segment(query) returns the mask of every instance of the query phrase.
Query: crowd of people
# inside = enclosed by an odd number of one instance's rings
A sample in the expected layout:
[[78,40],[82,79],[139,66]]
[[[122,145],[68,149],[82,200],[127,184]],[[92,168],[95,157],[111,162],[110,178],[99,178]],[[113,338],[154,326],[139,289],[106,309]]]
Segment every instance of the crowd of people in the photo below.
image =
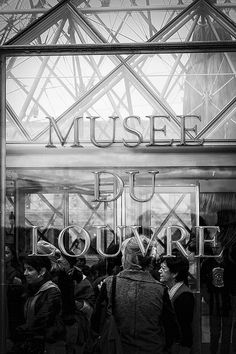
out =
[[[173,258],[161,254],[156,258],[150,245],[150,239],[143,234],[139,238],[129,237],[123,242],[118,256],[99,260],[91,266],[86,265],[86,257],[78,257],[72,254],[65,256],[51,243],[41,240],[37,244],[37,256],[27,255],[19,260],[10,244],[5,246],[5,255],[7,290],[7,354],[103,354],[100,347],[98,351],[97,343],[108,313],[114,275],[116,275],[115,305],[114,314],[122,345],[123,354],[192,354],[194,336],[193,321],[196,304],[194,295],[189,286],[189,262],[179,250],[173,250]],[[221,234],[220,242],[213,247],[206,247],[206,253],[214,257],[202,259],[200,263],[201,289],[202,300],[209,306],[210,354],[217,353],[219,346],[222,354],[230,351],[232,337],[234,347],[236,342],[235,300],[236,288],[231,275],[236,266],[235,247],[231,240],[228,230]],[[113,254],[117,252],[118,245],[112,244],[109,251]],[[189,244],[189,249],[194,248],[193,244]]]
[[[96,263],[89,267],[86,263],[85,257],[77,257],[73,254],[65,256],[53,245],[45,241],[38,241],[37,248],[38,255],[32,256],[28,255],[17,261],[14,251],[8,244],[5,248],[7,283],[7,316],[8,320],[7,337],[7,354],[98,354],[96,343],[100,335],[108,307],[113,275],[116,274],[116,286],[115,319],[118,327],[124,354],[162,354],[169,353],[173,354],[190,353],[193,339],[192,326],[194,303],[194,297],[188,286],[188,277],[189,265],[188,260],[177,251],[175,257],[170,259],[160,257],[158,264],[158,271],[153,271],[154,260],[152,254],[152,248],[148,246],[150,240],[145,236],[141,236],[139,243],[136,237],[130,237],[123,242],[120,254],[116,258],[101,259]],[[142,247],[148,251],[143,256]]]

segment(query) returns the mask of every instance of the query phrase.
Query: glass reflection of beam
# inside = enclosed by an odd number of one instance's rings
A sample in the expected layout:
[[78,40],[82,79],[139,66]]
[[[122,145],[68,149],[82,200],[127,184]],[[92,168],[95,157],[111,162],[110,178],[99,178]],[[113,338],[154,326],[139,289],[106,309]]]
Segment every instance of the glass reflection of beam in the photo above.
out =
[[61,209],[62,205],[62,203],[58,208],[58,209],[52,205],[49,201],[45,196],[44,194],[39,193],[37,194],[39,198],[43,201],[43,203],[49,207],[53,213],[55,213],[58,217],[59,215],[59,218],[63,219],[63,213],[58,210],[59,209]]
[[171,210],[162,222],[160,226],[157,228],[152,236],[153,240],[155,237],[155,236],[159,236],[158,235],[170,219],[172,215],[172,214],[178,207],[182,202],[186,195],[182,195],[179,199],[175,204]]
[[[236,97],[234,97],[215,117],[206,125],[203,128],[196,136],[195,139],[199,139],[200,137],[204,137],[205,133],[206,134],[210,135],[215,130],[222,124],[222,120],[227,117],[230,112],[235,110],[236,106]],[[217,139],[217,141],[226,141],[223,139]]]
[[[169,205],[161,195],[162,194],[158,193],[157,194],[159,198],[168,209],[169,209],[170,213],[168,213],[172,216],[175,216],[182,225],[183,225],[186,230],[190,233],[191,230],[189,228],[184,222],[178,215],[175,211],[177,208],[177,207],[173,208],[172,209]],[[187,194],[183,195],[182,195],[178,202],[178,206],[179,206],[184,199],[186,195]]]

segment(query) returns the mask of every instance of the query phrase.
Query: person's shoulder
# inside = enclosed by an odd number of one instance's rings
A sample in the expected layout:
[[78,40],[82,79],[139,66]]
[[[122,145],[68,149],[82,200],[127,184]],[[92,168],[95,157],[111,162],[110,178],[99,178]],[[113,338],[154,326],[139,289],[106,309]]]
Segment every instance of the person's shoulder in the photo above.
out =
[[52,281],[48,281],[42,285],[38,292],[39,293],[44,293],[55,294],[59,293],[60,294],[61,292],[57,284]]
[[156,289],[160,289],[158,290],[163,294],[168,294],[168,287],[163,283],[155,279],[154,280],[154,287],[155,285]]
[[192,291],[186,284],[182,284],[178,290],[176,292],[176,297],[180,297],[179,298],[187,300],[188,299],[192,301],[193,299],[194,301],[194,295]]
[[59,288],[57,287],[52,287],[48,289],[45,291],[45,295],[46,293],[48,297],[61,297],[61,292]]
[[188,293],[193,294],[193,293],[189,286],[184,283],[180,286],[179,290],[180,289],[183,293],[184,292]]

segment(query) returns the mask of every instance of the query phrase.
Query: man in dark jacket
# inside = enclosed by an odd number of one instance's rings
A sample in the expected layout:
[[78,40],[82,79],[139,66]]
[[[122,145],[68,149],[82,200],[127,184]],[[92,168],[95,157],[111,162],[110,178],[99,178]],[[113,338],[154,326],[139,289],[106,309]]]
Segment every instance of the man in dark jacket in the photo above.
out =
[[160,281],[166,284],[168,288],[170,299],[173,305],[179,326],[180,330],[180,338],[178,342],[173,346],[172,351],[173,354],[177,353],[180,354],[186,354],[190,353],[191,347],[193,343],[193,339],[192,326],[194,310],[194,298],[193,294],[187,285],[188,283],[188,278],[189,264],[188,260],[184,256],[177,252],[176,252],[175,256],[171,257],[163,258],[161,262],[160,273]]
[[[178,328],[176,320],[166,287],[152,277],[148,269],[151,260],[150,255],[152,250],[149,248],[144,256],[142,253],[136,237],[132,237],[124,241],[122,249],[122,260],[123,270],[117,276],[116,284],[114,316],[119,330],[124,354],[164,354],[166,349],[173,343],[178,335]],[[112,276],[108,276],[105,280],[102,286],[100,300],[106,296],[110,299],[111,293]],[[140,238],[145,250],[150,240],[141,235]],[[96,307],[99,307],[99,299]]]

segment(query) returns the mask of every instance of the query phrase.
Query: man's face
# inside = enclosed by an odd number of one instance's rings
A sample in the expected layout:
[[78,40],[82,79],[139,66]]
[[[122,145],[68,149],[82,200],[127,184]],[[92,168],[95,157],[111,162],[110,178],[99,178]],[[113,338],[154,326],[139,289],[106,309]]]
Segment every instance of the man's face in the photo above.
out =
[[167,284],[174,279],[174,274],[170,272],[170,271],[166,263],[167,262],[162,262],[161,265],[161,267],[159,271],[160,275],[160,281],[166,284]]

